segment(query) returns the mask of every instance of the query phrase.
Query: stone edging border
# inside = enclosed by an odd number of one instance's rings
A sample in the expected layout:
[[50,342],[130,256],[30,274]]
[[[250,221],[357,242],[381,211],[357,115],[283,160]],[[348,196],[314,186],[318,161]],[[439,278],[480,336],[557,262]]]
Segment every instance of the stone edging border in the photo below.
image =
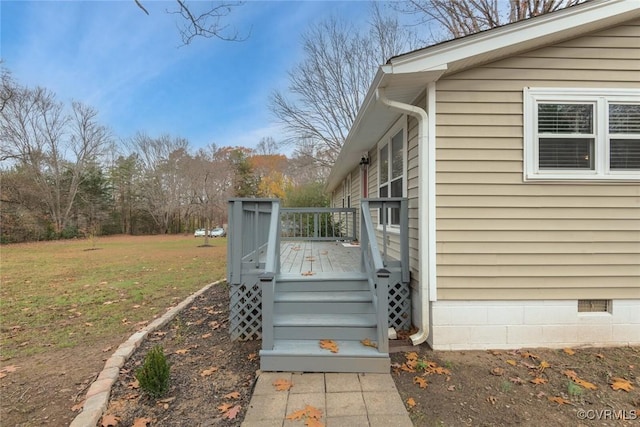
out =
[[128,340],[121,344],[106,362],[103,369],[87,391],[82,411],[74,418],[69,427],[95,427],[102,417],[108,406],[112,386],[118,379],[120,370],[128,359],[150,333],[170,322],[178,313],[211,287],[224,282],[224,280],[219,280],[203,287],[169,310],[142,329],[131,335]]

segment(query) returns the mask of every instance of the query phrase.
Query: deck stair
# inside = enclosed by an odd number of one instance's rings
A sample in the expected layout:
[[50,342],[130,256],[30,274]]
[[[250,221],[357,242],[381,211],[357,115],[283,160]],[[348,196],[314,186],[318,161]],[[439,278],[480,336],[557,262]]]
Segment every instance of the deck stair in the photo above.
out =
[[[341,372],[389,372],[390,361],[388,353],[381,352],[375,348],[363,345],[361,341],[367,339],[375,343],[377,337],[377,323],[372,293],[365,275],[359,272],[347,273],[323,273],[312,276],[302,276],[298,274],[281,274],[276,277],[273,298],[273,347],[260,351],[262,371]],[[336,353],[320,348],[319,341],[325,339],[335,341],[340,351]]]

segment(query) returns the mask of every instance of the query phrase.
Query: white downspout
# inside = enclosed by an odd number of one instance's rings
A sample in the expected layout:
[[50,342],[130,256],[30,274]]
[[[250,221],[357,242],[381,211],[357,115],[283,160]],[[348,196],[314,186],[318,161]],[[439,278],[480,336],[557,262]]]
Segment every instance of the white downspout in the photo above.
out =
[[[386,97],[384,87],[376,90],[376,99],[388,107],[416,117],[418,121],[418,143],[420,164],[419,171],[418,200],[419,216],[419,283],[418,294],[421,310],[421,324],[419,330],[410,337],[414,346],[426,341],[430,332],[429,289],[435,290],[435,145],[429,131],[429,117],[426,111],[420,107],[391,100]],[[429,100],[436,85],[430,83],[427,98]],[[423,268],[426,262],[427,269]]]

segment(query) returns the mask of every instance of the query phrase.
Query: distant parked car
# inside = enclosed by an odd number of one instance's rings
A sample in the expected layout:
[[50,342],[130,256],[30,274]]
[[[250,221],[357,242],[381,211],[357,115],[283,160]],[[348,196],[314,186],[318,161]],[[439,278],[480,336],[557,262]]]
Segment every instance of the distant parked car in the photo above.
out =
[[194,233],[194,237],[205,237],[206,235],[206,230],[204,229],[196,229]]
[[223,228],[219,227],[216,227],[210,231],[210,237],[222,237],[226,236],[226,232]]

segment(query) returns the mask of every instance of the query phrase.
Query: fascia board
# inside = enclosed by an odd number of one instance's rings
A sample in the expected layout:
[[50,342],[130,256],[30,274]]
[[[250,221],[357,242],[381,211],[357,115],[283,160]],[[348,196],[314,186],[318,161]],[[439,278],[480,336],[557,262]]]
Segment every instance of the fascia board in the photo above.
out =
[[477,57],[481,59],[482,55],[522,45],[524,50],[544,45],[546,40],[556,37],[576,37],[595,30],[592,25],[600,22],[602,28],[640,16],[640,0],[607,0],[601,2],[593,1],[561,11],[522,21],[499,28],[448,42],[391,59],[392,73],[407,73],[424,71],[437,68],[457,61]]

